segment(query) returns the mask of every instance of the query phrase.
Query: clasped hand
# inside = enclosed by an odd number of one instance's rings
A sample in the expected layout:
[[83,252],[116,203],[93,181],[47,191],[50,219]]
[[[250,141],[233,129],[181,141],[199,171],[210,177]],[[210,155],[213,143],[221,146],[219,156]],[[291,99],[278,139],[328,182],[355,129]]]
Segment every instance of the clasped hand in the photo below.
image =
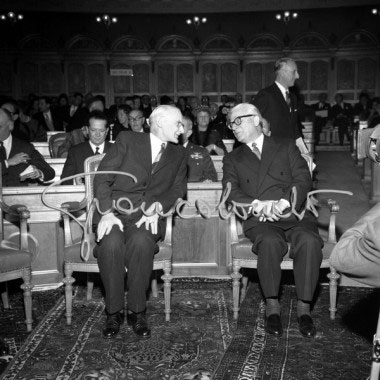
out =
[[[152,234],[157,234],[158,230],[158,222],[159,216],[156,211],[156,205],[158,204],[161,211],[162,211],[162,206],[155,201],[145,212],[150,216],[143,215],[135,224],[139,229],[143,224],[146,230],[151,230]],[[99,242],[103,237],[111,232],[113,226],[115,225],[119,226],[120,230],[123,231],[124,227],[122,221],[118,218],[112,213],[110,213],[103,216],[102,217],[98,225],[97,232],[97,241]]]
[[289,207],[289,203],[285,200],[281,199],[277,201],[272,200],[262,201],[256,199],[252,203],[252,211],[251,211],[254,216],[258,217],[260,222],[264,222],[268,221],[272,222],[280,220],[279,214],[280,216],[286,208]]

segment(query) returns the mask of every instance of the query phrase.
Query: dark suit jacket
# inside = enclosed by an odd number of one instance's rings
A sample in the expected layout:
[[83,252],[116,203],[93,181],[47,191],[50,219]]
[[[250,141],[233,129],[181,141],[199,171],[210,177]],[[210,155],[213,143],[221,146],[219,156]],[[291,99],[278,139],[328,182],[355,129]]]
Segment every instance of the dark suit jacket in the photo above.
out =
[[87,108],[88,107],[81,107],[76,110],[76,111],[68,120],[68,124],[66,128],[66,132],[70,132],[76,129],[79,129],[86,125],[88,125],[88,118],[89,112]]
[[296,95],[290,93],[291,102],[289,107],[276,83],[273,83],[272,85],[259,91],[259,92],[254,99],[253,103],[259,110],[262,116],[270,123],[271,131],[271,136],[275,137],[290,138],[295,140],[302,136],[298,123]]
[[[260,161],[245,143],[225,156],[223,160],[223,182],[224,188],[229,181],[232,187],[229,199],[241,203],[251,203],[254,199],[265,200],[276,200],[285,199],[291,202],[291,198],[292,187],[295,186],[297,190],[297,198],[296,209],[299,211],[304,204],[308,192],[312,187],[312,181],[309,169],[305,160],[301,155],[299,150],[292,139],[281,139],[264,136],[264,143]],[[244,229],[245,231],[253,227],[259,223],[258,218],[252,216],[244,222]],[[281,220],[273,223],[280,223],[284,226],[291,227],[297,223],[296,217],[292,216],[290,218]],[[258,169],[256,175],[253,169],[256,164]]]
[[[134,207],[138,207],[145,201],[148,208],[154,201],[161,202],[165,213],[172,207],[177,199],[184,196],[186,192],[186,165],[187,157],[185,149],[180,145],[168,143],[152,175],[152,164],[150,134],[125,131],[120,133],[116,141],[102,161],[98,170],[116,170],[133,174],[137,179],[136,184],[130,177],[111,175],[97,175],[94,181],[95,197],[98,198],[101,210],[105,211],[111,208],[112,201],[127,196],[132,202]],[[122,203],[122,207],[127,207],[127,203]]]
[[[50,110],[52,118],[52,121],[54,125],[54,131],[62,131],[64,130],[63,125],[63,120],[59,112],[57,112],[54,108]],[[46,131],[50,131],[50,130],[47,125],[46,122],[45,118],[42,112],[38,112],[32,117],[38,121],[39,125],[43,127]]]
[[227,150],[223,142],[221,134],[215,129],[211,129],[210,125],[209,125],[207,131],[203,132],[198,131],[198,129],[196,125],[193,130],[193,134],[191,135],[189,140],[193,143],[201,146],[206,147],[211,144],[215,144],[217,147],[221,148],[224,152],[224,154],[227,154]]
[[207,149],[203,147],[194,144],[189,141],[186,147],[187,159],[187,176],[189,182],[199,182],[209,179],[207,180],[217,181],[217,174],[213,163],[209,153]]
[[[89,157],[95,155],[90,145],[89,141],[85,141],[74,146],[69,149],[67,158],[61,175],[61,179],[77,174],[84,172],[84,163],[85,159]],[[113,144],[106,141],[105,140],[104,153],[107,153]],[[71,184],[74,181],[70,180]],[[64,184],[69,184],[68,182]]]
[[26,153],[32,159],[27,163],[21,163],[15,166],[11,166],[7,168],[4,162],[1,162],[2,172],[2,178],[3,186],[27,186],[32,182],[28,180],[20,181],[19,174],[25,170],[29,165],[34,165],[43,172],[44,176],[44,181],[51,181],[55,176],[55,170],[48,165],[40,153],[30,143],[20,140],[13,136],[12,139],[12,146],[9,157],[10,158],[19,153]]

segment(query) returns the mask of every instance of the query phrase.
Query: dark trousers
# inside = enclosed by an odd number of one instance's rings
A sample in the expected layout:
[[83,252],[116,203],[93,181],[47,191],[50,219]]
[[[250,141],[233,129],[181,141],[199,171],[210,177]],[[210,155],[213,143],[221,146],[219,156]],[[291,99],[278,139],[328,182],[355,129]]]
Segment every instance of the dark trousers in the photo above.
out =
[[107,312],[111,314],[120,311],[124,310],[124,290],[125,268],[127,268],[127,306],[129,310],[137,313],[145,310],[146,306],[146,294],[150,284],[150,278],[153,267],[154,254],[158,252],[158,247],[157,242],[161,236],[160,223],[158,229],[159,234],[155,235],[145,229],[145,224],[138,228],[134,225],[137,220],[122,220],[124,227],[123,233],[118,226],[113,226],[109,235],[104,236],[96,248],[95,254],[97,258],[101,277],[105,290],[105,302]]
[[278,297],[281,277],[281,270],[280,265],[288,249],[287,241],[291,244],[290,256],[293,260],[293,269],[297,295],[298,299],[306,301],[312,301],[313,296],[319,277],[319,270],[322,258],[322,250],[323,242],[318,233],[316,222],[308,220],[304,220],[289,228],[283,228],[283,223],[269,222],[261,223],[245,232],[246,236],[252,241],[253,245],[252,249],[258,256],[257,270],[261,287],[265,298],[274,297]]

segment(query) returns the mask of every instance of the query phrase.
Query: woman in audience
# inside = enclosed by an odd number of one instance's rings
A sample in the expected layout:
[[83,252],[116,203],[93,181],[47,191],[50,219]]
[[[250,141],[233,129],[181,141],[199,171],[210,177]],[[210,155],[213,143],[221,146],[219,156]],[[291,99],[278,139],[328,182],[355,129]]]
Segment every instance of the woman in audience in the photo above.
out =
[[205,147],[211,155],[218,155],[222,156],[228,153],[222,139],[222,137],[218,131],[210,126],[211,115],[208,108],[200,108],[196,115],[196,123],[194,127],[194,132],[190,138],[190,141],[195,144]]
[[112,130],[112,134],[113,140],[115,140],[118,134],[122,131],[126,130],[130,130],[130,128],[128,122],[128,115],[132,108],[125,104],[118,106],[117,113],[116,121],[115,123]]

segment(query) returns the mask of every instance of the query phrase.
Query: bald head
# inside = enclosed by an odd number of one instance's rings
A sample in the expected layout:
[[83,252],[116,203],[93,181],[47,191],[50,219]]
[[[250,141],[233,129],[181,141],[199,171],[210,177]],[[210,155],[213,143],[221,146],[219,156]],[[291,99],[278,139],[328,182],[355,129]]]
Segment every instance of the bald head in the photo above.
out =
[[161,105],[155,108],[150,116],[149,121],[150,129],[151,133],[163,140],[161,141],[178,143],[178,137],[184,132],[183,126],[182,115],[180,111],[177,107],[170,105]]
[[3,141],[7,138],[11,132],[13,128],[13,121],[10,112],[4,109],[0,108],[0,140]]

